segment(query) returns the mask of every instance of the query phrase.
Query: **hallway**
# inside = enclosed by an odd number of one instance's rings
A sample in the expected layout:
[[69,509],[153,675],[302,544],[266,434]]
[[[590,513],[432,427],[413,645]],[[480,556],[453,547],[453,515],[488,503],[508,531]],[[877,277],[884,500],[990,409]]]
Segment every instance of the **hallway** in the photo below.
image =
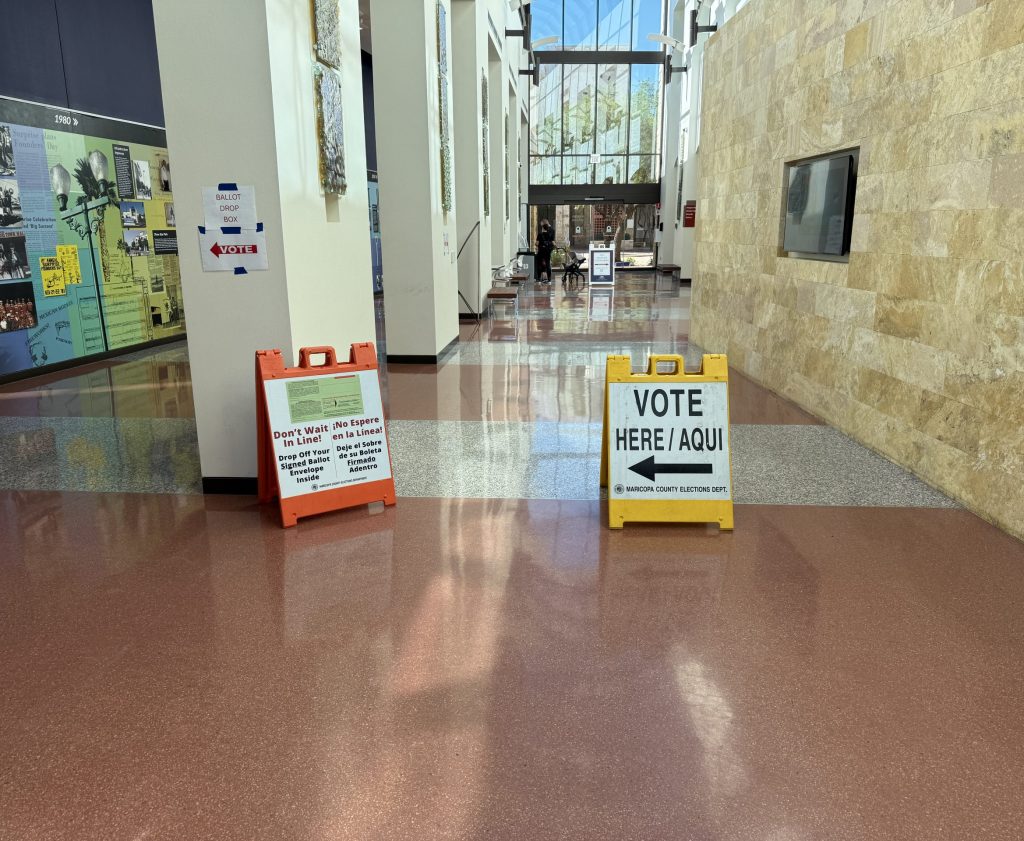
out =
[[1023,821],[1024,728],[1017,709],[1024,685],[1024,546],[912,476],[737,373],[730,382],[737,528],[629,526],[619,534],[606,529],[597,484],[604,363],[610,353],[680,353],[695,367],[701,352],[689,343],[689,289],[639,273],[623,275],[613,293],[525,287],[517,309],[461,328],[461,343],[440,366],[391,365],[383,373],[399,503],[383,512],[346,511],[309,520],[286,532],[251,497],[201,496],[187,350],[183,342],[0,388],[0,529],[5,547],[0,564],[0,745],[0,838],[435,839],[744,839],[1015,838]]

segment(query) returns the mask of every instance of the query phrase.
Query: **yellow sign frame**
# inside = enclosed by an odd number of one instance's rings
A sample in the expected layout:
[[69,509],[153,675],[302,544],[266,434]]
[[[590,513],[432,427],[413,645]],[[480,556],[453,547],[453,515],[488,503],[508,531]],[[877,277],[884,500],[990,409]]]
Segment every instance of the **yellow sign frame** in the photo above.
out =
[[[611,433],[610,422],[609,386],[613,383],[639,384],[644,383],[728,383],[728,362],[725,354],[704,354],[699,372],[686,372],[683,356],[662,354],[650,356],[647,372],[633,373],[630,356],[616,355],[607,357],[601,457],[600,482],[602,487],[609,487],[609,445]],[[734,525],[733,500],[663,499],[637,500],[614,500],[609,492],[608,500],[609,528],[621,530],[626,522],[718,523],[721,530],[732,530]],[[673,364],[673,371],[660,374],[659,365]],[[732,493],[731,448],[726,444],[729,455],[730,489]],[[729,441],[731,423],[726,423],[726,440]]]

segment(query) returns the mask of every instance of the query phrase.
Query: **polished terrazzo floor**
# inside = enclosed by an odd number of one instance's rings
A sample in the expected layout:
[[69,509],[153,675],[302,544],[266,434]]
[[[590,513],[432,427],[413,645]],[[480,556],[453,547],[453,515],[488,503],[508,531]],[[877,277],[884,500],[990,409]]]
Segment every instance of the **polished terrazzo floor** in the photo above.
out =
[[688,344],[689,290],[639,275],[624,277],[612,297],[530,287],[488,321],[462,326],[462,342],[441,367],[390,365],[384,375],[400,503],[382,512],[349,511],[310,520],[286,532],[250,498],[200,495],[186,347],[169,346],[0,389],[0,664],[0,839],[758,839],[1019,839],[1024,821],[1024,726],[1018,710],[1024,687],[1024,546],[899,469],[737,374],[731,383],[737,515],[733,534],[706,527],[630,526],[620,533],[604,529],[596,480],[604,355],[630,351],[638,367],[649,352],[701,353]]

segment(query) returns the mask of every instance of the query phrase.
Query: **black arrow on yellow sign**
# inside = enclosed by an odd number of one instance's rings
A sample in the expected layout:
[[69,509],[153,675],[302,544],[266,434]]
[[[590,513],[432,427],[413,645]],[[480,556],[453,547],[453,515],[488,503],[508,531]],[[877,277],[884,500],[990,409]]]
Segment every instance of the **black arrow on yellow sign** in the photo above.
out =
[[654,456],[650,456],[642,461],[629,467],[630,470],[653,482],[657,474],[713,474],[713,464],[705,463],[657,463]]

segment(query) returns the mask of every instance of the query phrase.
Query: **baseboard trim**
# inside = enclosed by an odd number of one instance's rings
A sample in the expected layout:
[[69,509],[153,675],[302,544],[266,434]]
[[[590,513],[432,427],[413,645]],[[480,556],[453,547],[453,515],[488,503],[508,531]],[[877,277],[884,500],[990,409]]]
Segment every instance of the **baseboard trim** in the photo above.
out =
[[459,337],[455,336],[437,355],[413,355],[387,354],[386,359],[387,363],[400,364],[431,364],[436,365],[441,363],[451,355],[459,341]]
[[214,495],[256,495],[258,491],[258,479],[251,477],[202,477],[202,493]]

